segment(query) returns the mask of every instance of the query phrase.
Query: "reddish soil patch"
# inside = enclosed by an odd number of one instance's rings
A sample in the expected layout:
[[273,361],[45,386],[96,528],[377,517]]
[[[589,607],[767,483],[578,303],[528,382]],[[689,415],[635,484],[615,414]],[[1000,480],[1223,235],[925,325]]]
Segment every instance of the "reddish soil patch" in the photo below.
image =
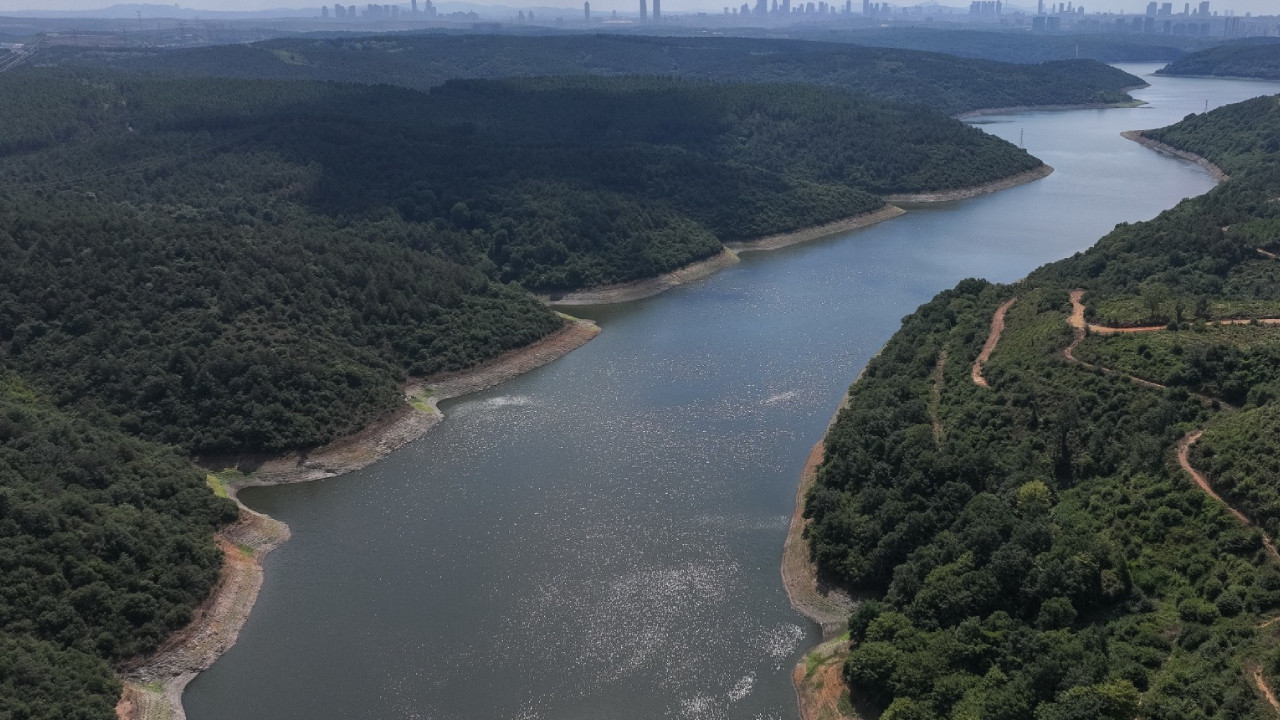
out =
[[842,673],[844,660],[848,655],[848,640],[835,640],[823,644],[814,649],[794,668],[792,676],[802,720],[859,720],[857,714],[849,712],[852,706]]
[[998,343],[1005,326],[1005,314],[1018,298],[1014,297],[1001,304],[996,310],[993,316],[988,337],[978,356],[974,361],[971,371],[971,377],[974,383],[983,387],[988,387],[989,385],[982,372],[983,366],[987,362]]

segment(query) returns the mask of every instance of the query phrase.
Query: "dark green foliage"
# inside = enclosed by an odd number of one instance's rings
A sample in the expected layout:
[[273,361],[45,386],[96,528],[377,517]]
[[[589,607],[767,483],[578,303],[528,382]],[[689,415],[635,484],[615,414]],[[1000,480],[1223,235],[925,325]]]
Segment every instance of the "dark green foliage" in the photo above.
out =
[[0,77],[0,105],[9,119],[0,135],[9,156],[0,165],[0,247],[11,261],[0,267],[0,337],[6,362],[65,403],[103,410],[121,419],[125,430],[201,453],[310,447],[366,425],[401,404],[396,384],[405,376],[457,370],[536,340],[562,323],[514,285],[552,292],[653,276],[721,251],[721,240],[742,240],[829,222],[883,206],[871,192],[934,190],[988,182],[1040,165],[1018,148],[946,117],[825,87],[718,85],[652,78],[597,78],[454,82],[426,93],[390,87],[266,81],[141,79],[97,72],[33,70]]
[[235,505],[210,493],[200,473],[175,451],[131,438],[118,431],[57,411],[25,389],[9,373],[0,373],[0,718],[110,718],[120,688],[105,660],[120,661],[150,650],[191,619],[191,610],[214,587],[221,564],[221,553],[212,542],[213,529],[236,518]]
[[249,45],[232,45],[167,52],[143,51],[83,54],[67,50],[67,61],[181,75],[326,80],[395,84],[422,90],[456,78],[492,78],[547,75],[667,75],[718,81],[799,82],[833,85],[900,101],[920,103],[949,114],[982,108],[1052,104],[1111,103],[1127,100],[1124,89],[1145,84],[1136,77],[1094,61],[1065,61],[1031,65],[1018,65],[911,50],[852,46],[845,44],[745,38],[685,38],[606,35],[550,37],[405,35],[349,38],[273,40]]
[[1280,436],[1280,403],[1273,400],[1225,419],[1208,430],[1193,449],[1193,459],[1213,480],[1215,489],[1229,497],[1270,535],[1280,534],[1280,455],[1274,439]]
[[[1179,123],[1162,129],[1145,131],[1146,136],[1208,158],[1231,175],[1250,170],[1274,160],[1280,149],[1280,140],[1275,131],[1280,122],[1280,96],[1263,96],[1214,110],[1205,114],[1192,114]],[[1271,46],[1280,57],[1280,42]]]
[[1178,59],[1156,72],[1170,75],[1247,77],[1265,79],[1280,79],[1280,42],[1273,38],[1256,38],[1235,42],[1199,51]]
[[[827,455],[806,505],[812,554],[828,574],[879,598],[849,620],[854,645],[845,672],[851,687],[894,717],[1073,718],[1263,718],[1269,711],[1243,670],[1260,650],[1259,623],[1280,607],[1280,575],[1262,548],[1262,538],[1195,486],[1175,462],[1173,448],[1188,429],[1209,426],[1195,459],[1227,496],[1274,533],[1280,526],[1277,506],[1274,331],[1259,327],[1191,328],[1192,320],[1276,300],[1270,265],[1255,250],[1276,216],[1276,158],[1259,140],[1280,131],[1274,98],[1263,98],[1189,120],[1160,134],[1225,149],[1210,158],[1234,164],[1235,179],[1146,223],[1120,226],[1088,251],[1038,270],[1016,287],[999,287],[970,279],[918,309],[872,362],[826,437]],[[1174,330],[1155,335],[1088,339],[1076,356],[1174,385],[1165,391],[1069,363],[1060,352],[1069,342],[1067,290],[1085,287],[1087,302],[1170,319]],[[984,372],[992,387],[978,387],[968,377],[997,305],[1012,293],[1019,298],[1006,317],[1006,330]],[[1188,390],[1257,406],[1233,416]],[[940,401],[931,404],[933,368],[946,353]]]

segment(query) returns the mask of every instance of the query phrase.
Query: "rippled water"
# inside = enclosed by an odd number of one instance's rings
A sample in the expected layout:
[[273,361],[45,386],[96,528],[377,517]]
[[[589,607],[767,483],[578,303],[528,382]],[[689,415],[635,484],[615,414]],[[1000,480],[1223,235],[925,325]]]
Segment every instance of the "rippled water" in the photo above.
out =
[[603,325],[601,336],[564,359],[489,392],[444,405],[448,419],[426,437],[366,471],[311,484],[245,491],[245,502],[291,524],[294,539],[269,557],[263,593],[236,646],[187,690],[186,705],[190,720],[240,719],[793,718],[797,715],[788,673],[817,630],[790,609],[780,583],[778,565],[800,467],[852,377],[916,306],[968,275],[1012,282],[1038,265],[1088,247],[1117,222],[1144,219],[1213,185],[1203,170],[1121,139],[1119,131],[1166,125],[1192,112],[1280,89],[1272,83],[1152,78],[1155,87],[1133,93],[1151,104],[1139,109],[1035,113],[983,118],[982,128],[1026,147],[1058,170],[1046,179],[980,199],[925,208],[864,231],[773,252],[744,255],[743,263],[700,283],[628,306],[573,309]]

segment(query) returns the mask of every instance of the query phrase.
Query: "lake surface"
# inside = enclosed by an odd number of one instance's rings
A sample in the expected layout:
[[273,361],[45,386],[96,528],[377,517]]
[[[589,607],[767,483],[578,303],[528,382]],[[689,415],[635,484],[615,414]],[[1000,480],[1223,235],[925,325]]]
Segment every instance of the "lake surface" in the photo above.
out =
[[[779,562],[800,468],[851,380],[915,307],[967,276],[1012,282],[1042,264],[1085,249],[1119,222],[1143,220],[1214,185],[1204,170],[1121,139],[1120,131],[1168,125],[1189,113],[1280,90],[1276,83],[1151,77],[1153,87],[1132,93],[1150,104],[1144,108],[1032,113],[981,118],[982,129],[1024,146],[1058,171],[1042,180],[983,198],[924,208],[873,228],[774,252],[743,255],[743,263],[706,280],[630,306],[573,309],[603,326],[601,336],[564,359],[500,387],[443,406],[448,419],[427,436],[365,471],[315,483],[245,491],[244,502],[290,524],[294,538],[268,557],[263,591],[237,645],[191,685],[184,699],[190,720],[383,719],[796,718],[790,670],[819,633],[790,608],[779,580]],[[1158,65],[1123,66],[1144,76]]]

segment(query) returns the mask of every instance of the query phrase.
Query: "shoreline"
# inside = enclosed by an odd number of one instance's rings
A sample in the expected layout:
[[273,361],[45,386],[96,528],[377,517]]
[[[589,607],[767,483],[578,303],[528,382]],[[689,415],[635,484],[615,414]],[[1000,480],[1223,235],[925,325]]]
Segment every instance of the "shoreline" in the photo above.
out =
[[1046,164],[1006,178],[970,187],[930,192],[893,194],[882,196],[888,203],[913,203],[924,204],[957,201],[997,192],[1044,178],[1054,172],[1054,168]]
[[824,643],[845,632],[849,614],[856,602],[843,591],[830,587],[821,581],[816,566],[810,559],[807,542],[804,533],[809,521],[803,516],[806,495],[816,480],[816,472],[825,455],[825,437],[813,447],[803,468],[797,490],[796,501],[783,549],[781,568],[782,581],[788,598],[793,608],[820,626]]
[[779,233],[748,241],[725,243],[725,246],[736,253],[764,251],[770,251],[867,227],[898,217],[907,211],[886,202],[885,206],[880,209],[828,223],[784,233]]
[[612,304],[636,301],[654,296],[672,288],[707,277],[738,262],[737,254],[726,247],[716,254],[654,277],[574,291],[562,294],[536,294],[539,300],[553,306],[574,306]]
[[566,326],[530,345],[506,353],[471,369],[409,382],[404,388],[407,405],[390,417],[319,448],[262,459],[258,457],[232,458],[230,469],[252,465],[251,473],[233,469],[208,473],[212,490],[233,500],[240,510],[239,521],[215,533],[215,541],[223,552],[223,568],[212,594],[193,611],[193,620],[150,655],[125,663],[116,669],[124,687],[115,711],[119,720],[186,720],[181,698],[187,684],[210,666],[235,643],[263,584],[263,558],[290,538],[288,525],[245,507],[236,494],[244,487],[298,483],[335,476],[365,468],[424,434],[445,418],[437,403],[492,387],[558,359],[595,337],[601,330],[594,322],[568,318]]
[[[813,446],[801,471],[794,508],[783,549],[780,572],[788,600],[794,609],[820,626],[822,633],[821,643],[806,651],[792,671],[792,681],[801,720],[857,720],[857,714],[843,680],[843,665],[849,651],[846,635],[848,616],[857,602],[844,591],[827,586],[821,581],[816,566],[810,558],[807,540],[803,534],[809,522],[803,516],[805,497],[816,480],[817,469],[825,456],[825,437],[841,411],[848,406],[850,399],[847,391],[823,432],[823,437]],[[860,381],[865,371],[865,366],[853,383]]]
[[[962,120],[991,115],[998,115],[1042,111],[1060,111],[1102,109],[1119,109],[1139,107],[1148,104],[1145,100],[1131,99],[1133,100],[1113,103],[1088,103],[998,107],[992,108],[983,108],[964,112],[951,116],[953,119]],[[1147,83],[1128,87],[1120,89],[1125,93],[1151,86]]]
[[771,251],[868,227],[901,216],[907,212],[895,203],[923,204],[963,200],[1004,190],[1040,179],[1052,173],[1055,169],[1044,164],[1036,168],[1001,179],[969,187],[931,192],[881,195],[886,205],[880,209],[827,223],[763,237],[754,240],[727,242],[720,253],[654,277],[557,294],[539,293],[535,297],[550,306],[574,306],[615,304],[635,301],[655,296],[672,288],[705,278],[737,263],[739,253]]
[[1203,157],[1187,151],[1181,150],[1143,135],[1143,130],[1122,131],[1122,137],[1145,146],[1158,152],[1190,161],[1202,167],[1216,180],[1220,182],[1231,179],[1220,167]]

